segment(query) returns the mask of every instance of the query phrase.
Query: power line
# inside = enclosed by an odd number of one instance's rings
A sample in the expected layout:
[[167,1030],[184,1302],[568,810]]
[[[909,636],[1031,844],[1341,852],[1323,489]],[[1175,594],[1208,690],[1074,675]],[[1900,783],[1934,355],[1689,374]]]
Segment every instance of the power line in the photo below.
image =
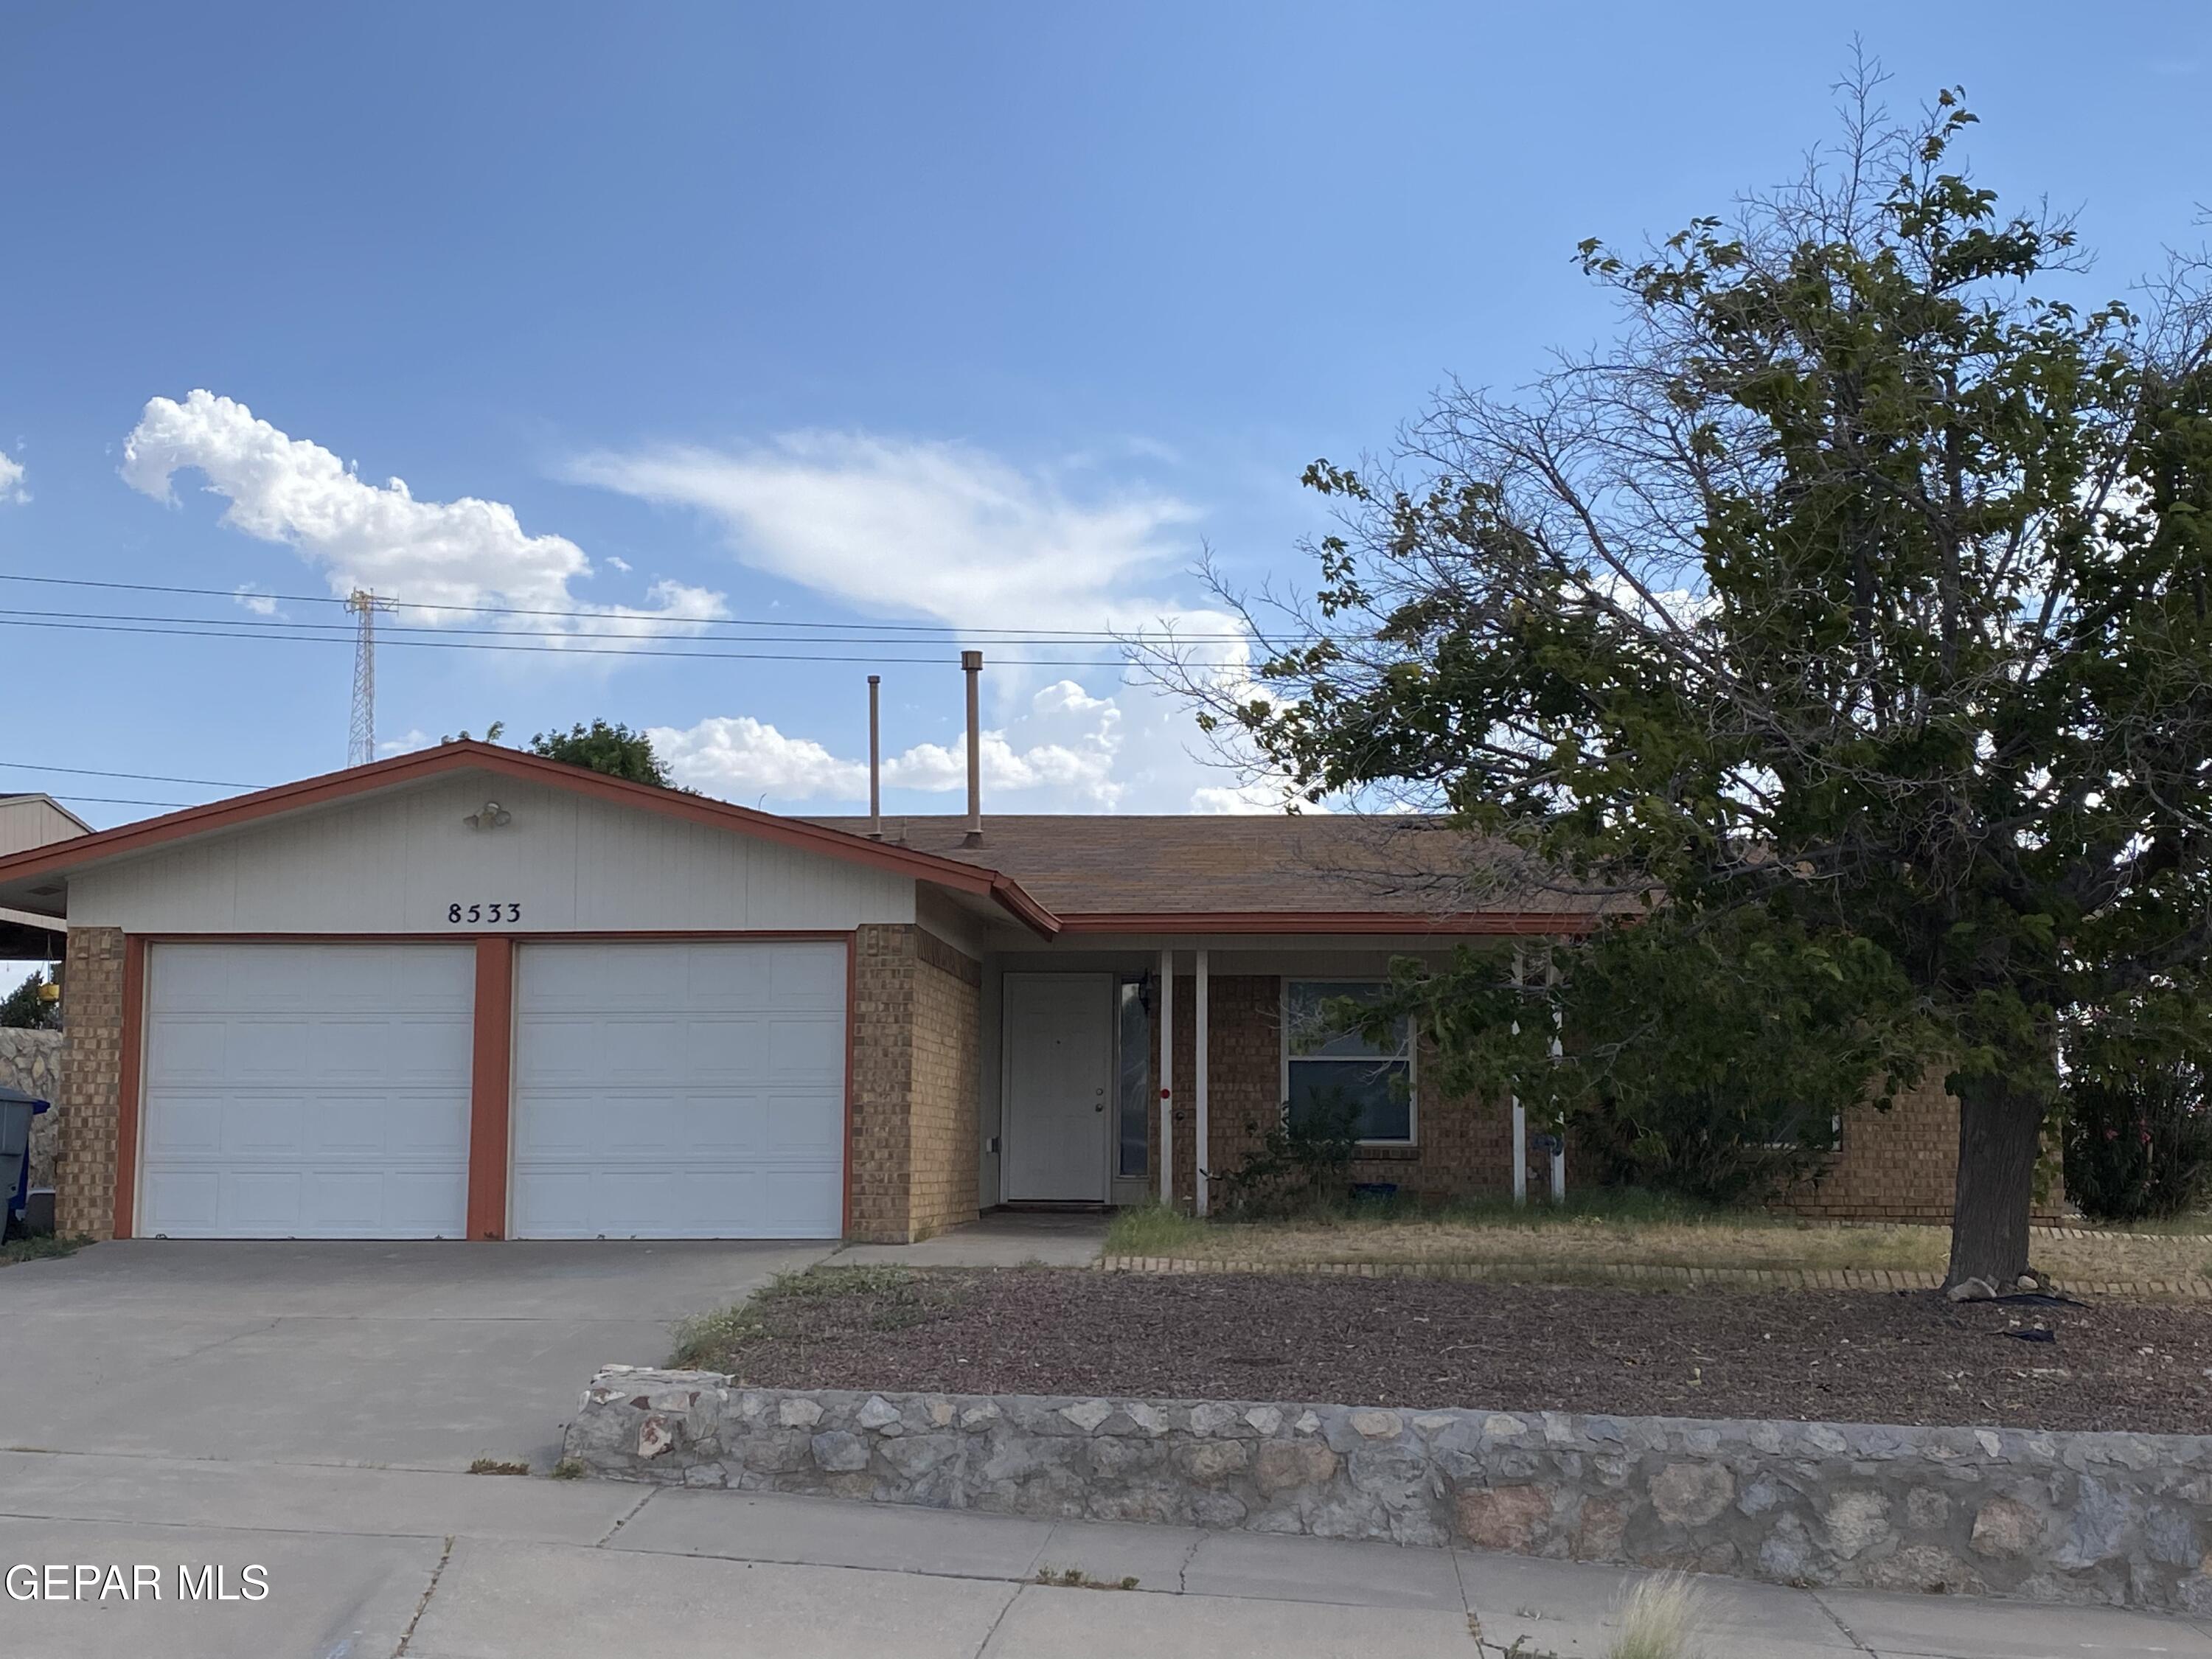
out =
[[[0,608],[0,617],[39,620],[173,624],[191,629],[219,628],[304,638],[341,638],[352,642],[358,635],[357,623],[328,623],[243,617],[211,617],[154,614]],[[457,636],[565,640],[599,639],[684,641],[690,636],[682,632],[645,632],[632,629],[580,630],[521,628],[472,628],[463,626],[412,626],[389,623],[379,626],[376,637],[389,640],[394,634],[447,638]],[[923,642],[910,638],[857,633],[790,641],[807,645],[893,644],[910,647]],[[1075,643],[1031,637],[988,641],[995,645],[1027,645],[1054,648]],[[773,640],[738,640],[732,643],[777,643]],[[379,611],[385,610],[387,601],[377,599]]]
[[73,795],[53,795],[55,800],[79,803],[118,804],[178,808],[208,803],[187,803],[135,798]]
[[[1054,640],[1081,644],[1117,642],[1121,636],[1109,629],[1061,629],[1010,626],[974,627],[958,624],[873,623],[859,625],[902,635],[998,640],[1002,643],[1044,643]],[[279,593],[251,589],[224,589],[0,573],[0,580],[124,592],[184,595],[225,599],[256,599],[282,603],[345,605],[345,599],[328,594]],[[392,602],[405,610],[459,614],[556,617],[601,622],[629,620],[623,613],[569,609],[418,603],[400,599]],[[641,623],[789,631],[845,630],[857,626],[852,623],[647,613],[633,617]],[[1178,642],[1237,642],[1250,638],[1243,633],[1165,634]]]
[[[580,646],[505,644],[485,641],[410,637],[386,640],[392,647],[695,659],[945,666],[954,665],[951,658],[806,653],[775,653]],[[106,622],[76,622],[0,616],[0,627],[206,639],[240,639],[295,643],[351,644],[346,635],[240,631],[228,621],[219,625],[140,626]],[[997,658],[1000,665],[1051,668],[1128,668],[1127,659],[1104,660],[1043,658]]]
[[258,789],[268,786],[165,775],[152,775],[131,772],[33,763],[0,761],[0,769],[15,769],[82,776],[122,779],[137,781],[162,781],[221,788]]

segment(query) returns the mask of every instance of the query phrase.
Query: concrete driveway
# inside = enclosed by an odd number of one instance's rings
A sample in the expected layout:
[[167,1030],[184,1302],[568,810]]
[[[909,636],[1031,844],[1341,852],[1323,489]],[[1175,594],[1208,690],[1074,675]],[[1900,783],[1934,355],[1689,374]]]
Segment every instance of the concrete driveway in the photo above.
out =
[[[170,1659],[295,1654],[307,1659],[592,1659],[611,1653],[661,1659],[710,1651],[745,1659],[1120,1659],[1197,1650],[1231,1659],[1496,1659],[1504,1650],[1598,1659],[1609,1650],[1623,1570],[1451,1551],[869,1506],[836,1500],[455,1474],[478,1455],[550,1464],[579,1390],[601,1362],[665,1358],[673,1320],[738,1299],[773,1274],[823,1258],[830,1246],[715,1243],[304,1244],[137,1242],[0,1271],[0,1653],[81,1659],[157,1652]],[[1811,1593],[1708,1580],[1709,1659],[2061,1659],[2141,1653],[2212,1659],[2206,1627],[2123,1612],[1847,1592]],[[152,1571],[167,1590],[160,1599],[21,1595],[18,1577],[58,1562],[63,1573]],[[937,1256],[1016,1260],[1096,1249],[1077,1229],[1054,1244],[1011,1225],[940,1244]],[[269,1588],[264,1599],[183,1604],[179,1573],[222,1569],[235,1598],[251,1565]],[[1131,1594],[1067,1586],[1074,1583],[1135,1583]]]
[[362,1243],[129,1241],[0,1270],[0,1448],[275,1463],[353,1463],[453,1470],[483,1455],[550,1466],[579,1391],[599,1364],[665,1360],[673,1321],[741,1299],[775,1274],[822,1260],[831,1243],[565,1242]]

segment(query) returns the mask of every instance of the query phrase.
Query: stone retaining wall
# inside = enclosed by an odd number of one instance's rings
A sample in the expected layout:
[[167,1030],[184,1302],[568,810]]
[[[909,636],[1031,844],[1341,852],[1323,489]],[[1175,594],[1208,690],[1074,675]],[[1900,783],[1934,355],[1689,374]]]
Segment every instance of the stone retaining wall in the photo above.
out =
[[[58,1103],[62,1036],[59,1030],[0,1027],[0,1082],[52,1103]],[[59,1119],[57,1107],[33,1118],[31,1133],[29,1185],[35,1188],[54,1186]]]
[[793,1492],[1028,1515],[1174,1523],[1441,1547],[1455,1543],[1534,1555],[1732,1573],[1785,1583],[2004,1594],[2212,1613],[2212,1438],[1352,1407],[1340,1406],[775,1390],[740,1387],[721,1374],[609,1366],[594,1377],[567,1433],[565,1453],[601,1476],[690,1486]]

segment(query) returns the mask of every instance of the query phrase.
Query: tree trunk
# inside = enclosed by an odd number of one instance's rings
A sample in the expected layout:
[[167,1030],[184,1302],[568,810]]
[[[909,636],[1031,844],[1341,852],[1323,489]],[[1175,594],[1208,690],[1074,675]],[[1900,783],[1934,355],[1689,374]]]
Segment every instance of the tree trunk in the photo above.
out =
[[2044,1105],[2041,1097],[2014,1088],[2003,1077],[1983,1074],[1958,1079],[1960,1140],[1950,1259],[1945,1282],[1947,1287],[1970,1279],[1984,1279],[2001,1292],[2010,1291],[2028,1266],[2029,1219]]

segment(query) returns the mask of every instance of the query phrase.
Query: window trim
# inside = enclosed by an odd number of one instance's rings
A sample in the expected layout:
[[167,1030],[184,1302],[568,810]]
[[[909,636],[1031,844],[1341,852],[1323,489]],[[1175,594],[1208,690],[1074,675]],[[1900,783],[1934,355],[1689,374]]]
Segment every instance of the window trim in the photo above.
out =
[[[1292,983],[1325,983],[1385,988],[1389,980],[1362,976],[1313,974],[1295,976],[1285,975],[1279,978],[1279,1087],[1282,1120],[1286,1125],[1289,1120],[1291,1068],[1294,1058],[1290,1050],[1291,1018],[1289,1003]],[[1363,1147],[1388,1148],[1418,1148],[1419,1145],[1419,1043],[1418,1022],[1408,1015],[1407,1021],[1407,1044],[1402,1063],[1407,1067],[1407,1133],[1404,1138],[1359,1139],[1354,1145]]]

